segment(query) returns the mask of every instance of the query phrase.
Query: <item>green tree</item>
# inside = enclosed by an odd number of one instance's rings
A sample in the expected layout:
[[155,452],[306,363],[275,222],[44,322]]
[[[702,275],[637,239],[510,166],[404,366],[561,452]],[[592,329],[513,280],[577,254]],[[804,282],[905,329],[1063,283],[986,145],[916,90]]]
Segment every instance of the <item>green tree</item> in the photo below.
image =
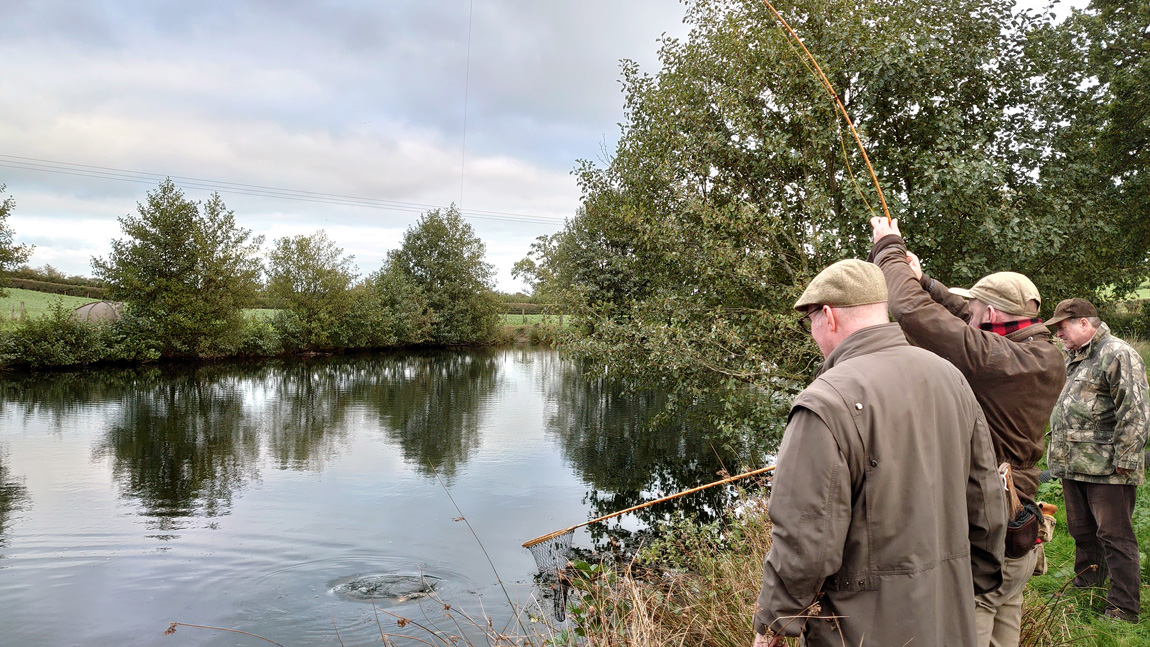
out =
[[1035,102],[1035,123],[1043,124],[1052,139],[1041,171],[1040,194],[1059,219],[1054,226],[1063,236],[1054,250],[1061,259],[1050,266],[1058,280],[1051,285],[1053,297],[1084,296],[1101,301],[1124,296],[1150,277],[1150,220],[1145,216],[1150,200],[1150,100],[1145,90],[1150,83],[1150,45],[1145,32],[1150,20],[1150,3],[1113,0],[1093,0],[1085,10],[1075,11],[1067,21],[1037,29],[1028,53],[1041,67],[1043,85],[1036,88],[1041,99]]
[[267,292],[273,306],[288,311],[298,319],[306,345],[320,347],[339,345],[338,322],[347,315],[351,305],[351,286],[355,276],[353,256],[344,256],[344,250],[329,239],[324,230],[308,236],[302,235],[277,239],[268,255],[268,272]]
[[[35,247],[25,244],[17,245],[14,241],[14,231],[5,223],[15,207],[14,199],[9,196],[0,201],[0,296],[4,296],[6,292],[4,288],[7,274],[26,263]],[[5,185],[0,184],[0,195],[6,190]]]
[[[583,335],[571,340],[570,350],[638,387],[655,386],[671,391],[670,408],[702,412],[734,443],[750,434],[779,430],[792,393],[804,383],[819,358],[810,340],[795,327],[791,304],[816,271],[840,258],[865,256],[870,243],[868,218],[882,212],[862,160],[828,96],[760,0],[687,0],[686,19],[692,30],[687,40],[665,39],[661,48],[662,69],[654,76],[624,62],[625,123],[614,156],[603,166],[583,162],[576,171],[583,193],[581,209],[557,239],[542,240],[519,269],[563,296]],[[1035,13],[1013,13],[1013,0],[904,1],[785,0],[775,3],[820,61],[861,133],[890,207],[930,272],[949,284],[968,285],[986,272],[1008,269],[1028,273],[1049,293],[1060,283],[1068,249],[1079,245],[1066,226],[1071,200],[1064,192],[1050,195],[1040,180],[1055,130],[1037,117],[1042,109],[1033,87],[1049,87],[1050,60],[1032,55],[1048,19]],[[1102,268],[1089,268],[1079,284],[1098,286],[1113,280]]]
[[217,193],[202,204],[187,199],[169,178],[147,194],[147,201],[138,205],[137,215],[126,215],[119,219],[125,238],[113,240],[110,256],[91,260],[95,275],[109,284],[112,298],[125,301],[139,333],[146,336],[163,355],[208,356],[227,354],[238,341],[243,322],[241,310],[254,300],[262,267],[256,255],[264,238],[251,236],[251,231],[237,226],[234,217]]
[[399,272],[423,296],[431,319],[429,341],[438,344],[463,344],[489,341],[498,323],[498,300],[494,292],[494,267],[484,260],[486,247],[453,205],[446,210],[435,209],[424,214],[417,223],[406,231],[400,248],[389,253],[385,263],[384,273]]
[[381,269],[370,277],[365,288],[369,293],[370,313],[365,313],[363,320],[376,322],[376,328],[371,336],[376,342],[375,346],[417,345],[430,341],[434,318],[422,289],[409,275],[389,258]]

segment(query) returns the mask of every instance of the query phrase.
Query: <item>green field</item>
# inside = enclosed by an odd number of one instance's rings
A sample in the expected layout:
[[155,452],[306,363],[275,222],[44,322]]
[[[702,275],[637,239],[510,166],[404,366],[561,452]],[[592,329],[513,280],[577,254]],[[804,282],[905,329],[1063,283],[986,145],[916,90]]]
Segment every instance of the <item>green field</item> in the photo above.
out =
[[[560,321],[560,315],[528,314],[529,315],[516,314],[503,314],[501,320],[501,324],[515,326],[524,325],[547,324],[559,325]],[[563,324],[566,325],[570,322],[570,317],[563,317]]]
[[99,300],[90,298],[54,294],[23,289],[7,288],[7,296],[0,298],[0,321],[7,321],[20,318],[20,303],[24,304],[24,317],[31,317],[46,313],[53,303],[62,302],[64,306],[70,309]]

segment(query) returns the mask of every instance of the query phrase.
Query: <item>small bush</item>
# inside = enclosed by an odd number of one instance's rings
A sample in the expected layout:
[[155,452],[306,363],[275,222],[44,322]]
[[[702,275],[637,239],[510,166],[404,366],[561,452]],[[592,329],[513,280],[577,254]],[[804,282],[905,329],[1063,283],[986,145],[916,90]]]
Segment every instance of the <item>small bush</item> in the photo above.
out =
[[37,368],[71,366],[100,361],[108,355],[109,332],[110,326],[105,324],[92,325],[80,322],[72,318],[72,310],[61,303],[54,303],[45,314],[27,319],[0,336],[0,363],[6,366]]

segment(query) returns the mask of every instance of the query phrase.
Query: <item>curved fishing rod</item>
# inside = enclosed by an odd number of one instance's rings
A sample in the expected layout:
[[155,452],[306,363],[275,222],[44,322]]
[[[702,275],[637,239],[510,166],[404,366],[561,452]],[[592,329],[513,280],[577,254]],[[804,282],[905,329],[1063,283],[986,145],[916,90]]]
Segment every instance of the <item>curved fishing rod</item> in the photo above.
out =
[[712,487],[733,482],[744,478],[769,472],[774,470],[776,466],[772,465],[746,472],[682,491],[624,509],[587,521],[582,522],[538,537],[524,542],[522,546],[529,549],[543,542],[571,533],[578,528],[599,522],[660,503],[668,501]]
[[769,0],[762,0],[763,2],[793,41],[797,43],[813,65],[820,82],[832,99],[845,120],[865,162],[879,197],[884,216],[890,221],[891,219],[885,197],[861,139],[845,107],[834,88],[814,57],[793,29],[776,9]]

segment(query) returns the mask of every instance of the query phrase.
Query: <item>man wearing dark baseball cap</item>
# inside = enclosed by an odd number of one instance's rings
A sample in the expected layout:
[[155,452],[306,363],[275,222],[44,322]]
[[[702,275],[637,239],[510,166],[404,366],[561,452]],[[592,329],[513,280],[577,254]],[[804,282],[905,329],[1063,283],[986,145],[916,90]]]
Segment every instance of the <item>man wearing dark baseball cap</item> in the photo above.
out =
[[1062,479],[1068,531],[1076,542],[1074,585],[1082,587],[1101,586],[1109,573],[1106,616],[1137,623],[1140,610],[1140,575],[1138,543],[1131,523],[1137,488],[1143,481],[1145,447],[1150,425],[1150,406],[1145,365],[1136,349],[1111,334],[1107,325],[1100,320],[1096,308],[1086,299],[1074,298],[1060,302],[1048,324],[1055,327],[1067,353],[1066,383],[1050,418],[1050,443],[1048,462],[1052,475]]
[[[999,464],[1008,463],[1022,510],[1033,509],[1040,471],[1035,466],[1044,452],[1046,423],[1065,379],[1062,356],[1053,343],[1050,331],[1039,318],[1040,292],[1026,276],[1015,272],[998,272],[982,278],[971,289],[950,288],[920,271],[917,257],[908,252],[896,220],[872,218],[873,242],[871,257],[882,269],[889,289],[888,307],[911,343],[938,354],[959,369],[967,379],[986,416]],[[1007,537],[1011,548],[1003,565],[1003,583],[999,590],[975,597],[979,647],[1014,647],[1019,643],[1024,588],[1037,564],[1041,546],[1034,548],[1038,527],[1020,523],[1032,518],[1024,511],[1013,520],[1023,530],[1033,528],[1034,539],[1023,531]]]
[[772,544],[763,566],[762,586],[754,617],[755,647],[780,645],[784,636],[802,636],[810,647],[850,645],[972,645],[976,636],[974,594],[1000,586],[1007,512],[986,419],[960,371],[929,351],[912,347],[887,314],[887,286],[881,270],[871,263],[850,258],[829,266],[813,279],[794,306],[826,360],[816,379],[794,401],[779,452],[770,503]]

